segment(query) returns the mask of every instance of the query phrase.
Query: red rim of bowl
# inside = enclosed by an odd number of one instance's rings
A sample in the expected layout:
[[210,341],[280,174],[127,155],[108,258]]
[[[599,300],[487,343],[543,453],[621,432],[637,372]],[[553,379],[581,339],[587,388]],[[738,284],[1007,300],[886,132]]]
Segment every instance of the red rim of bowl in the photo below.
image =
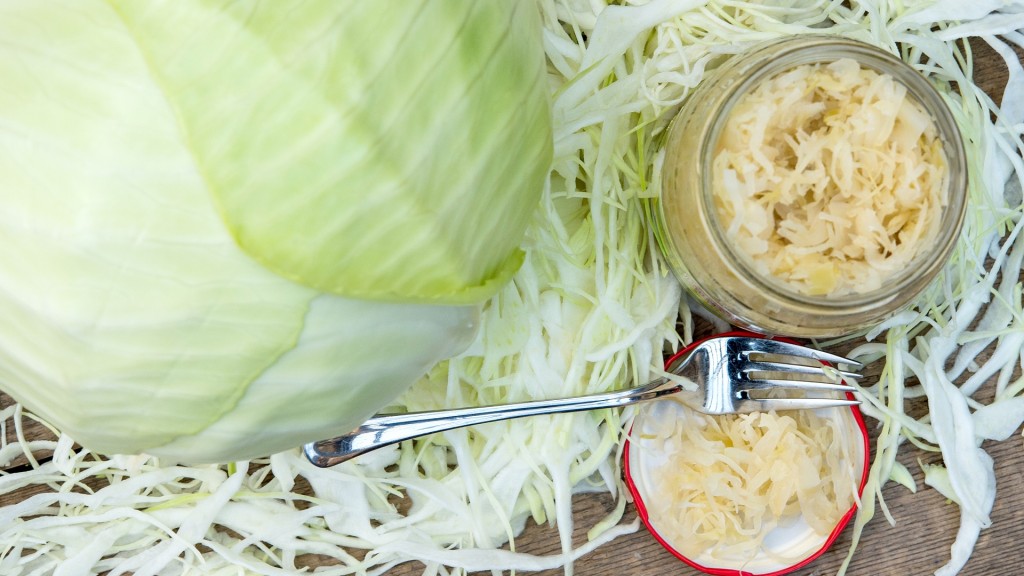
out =
[[[802,568],[812,562],[829,549],[856,513],[858,506],[856,502],[840,519],[821,547],[799,562],[785,568],[771,572],[758,574],[735,569],[706,567],[690,559],[678,551],[660,535],[656,528],[651,524],[646,506],[634,481],[630,469],[630,441],[627,435],[623,451],[624,476],[628,488],[633,497],[638,514],[652,536],[668,551],[683,562],[700,571],[716,576],[781,576]],[[859,408],[855,405],[850,408],[863,440],[864,460],[863,472],[858,488],[858,499],[862,496],[868,477],[870,465],[870,442],[867,429]],[[666,368],[682,355],[687,353],[693,348],[708,339],[727,336],[739,336],[763,338],[768,336],[742,331],[734,331],[715,335],[695,341],[672,356],[665,364]],[[798,343],[790,339],[778,337],[774,339],[793,343]],[[847,393],[848,399],[854,399],[853,394]]]

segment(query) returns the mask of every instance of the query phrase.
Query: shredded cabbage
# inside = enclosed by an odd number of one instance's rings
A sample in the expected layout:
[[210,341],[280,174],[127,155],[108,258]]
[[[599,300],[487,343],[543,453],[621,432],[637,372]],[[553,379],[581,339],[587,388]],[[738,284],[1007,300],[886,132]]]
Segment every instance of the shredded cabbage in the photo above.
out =
[[[555,122],[555,166],[523,247],[527,259],[511,284],[485,306],[482,330],[469,353],[437,369],[391,407],[392,411],[555,396],[619,387],[657,373],[663,346],[677,344],[677,311],[686,341],[694,336],[690,309],[677,310],[679,291],[655,257],[639,215],[639,199],[657,193],[661,133],[679,103],[721,59],[754,43],[791,34],[842,34],[879,45],[899,55],[938,83],[954,83],[945,95],[967,140],[971,179],[971,205],[960,245],[945,275],[915,307],[859,340],[856,357],[883,362],[882,379],[863,391],[864,411],[879,420],[880,431],[854,534],[871,519],[887,480],[908,481],[895,457],[908,441],[942,452],[949,492],[962,506],[961,527],[942,576],[963,570],[996,498],[992,463],[979,443],[1017,429],[1024,418],[1024,381],[1015,376],[1024,324],[1020,290],[1023,162],[1024,72],[1012,48],[1024,46],[1020,0],[789,1],[768,3],[735,0],[623,2],[539,0]],[[466,570],[571,569],[574,559],[638,526],[621,520],[621,505],[591,533],[592,541],[573,548],[570,496],[582,490],[608,490],[623,502],[616,456],[627,414],[612,412],[547,417],[456,431],[372,453],[330,470],[313,469],[293,450],[234,466],[186,466],[147,456],[103,458],[76,447],[68,437],[25,438],[22,408],[12,405],[2,412],[11,435],[0,447],[4,462],[26,461],[25,470],[0,477],[0,492],[31,494],[0,511],[0,572],[13,575],[67,570],[179,574],[291,574],[319,558],[328,574],[382,574],[411,559],[421,560],[424,574],[464,574]],[[972,84],[971,36],[990,45],[1005,58],[1011,78],[999,104]],[[558,525],[561,553],[537,557],[517,551],[515,538],[530,519]],[[970,388],[956,386],[973,375],[978,388],[996,388],[990,411]],[[918,420],[905,414],[907,403],[926,396],[931,415]],[[1000,418],[992,429],[974,424],[988,412]],[[928,473],[937,486],[942,472]]]

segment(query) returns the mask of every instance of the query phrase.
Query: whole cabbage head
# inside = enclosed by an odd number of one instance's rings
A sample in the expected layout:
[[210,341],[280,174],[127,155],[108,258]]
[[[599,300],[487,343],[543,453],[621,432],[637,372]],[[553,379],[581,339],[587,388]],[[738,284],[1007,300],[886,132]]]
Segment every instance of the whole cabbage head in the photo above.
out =
[[435,363],[463,351],[474,336],[479,305],[509,280],[523,258],[518,246],[545,182],[551,153],[551,130],[538,17],[531,3],[501,1],[339,0],[259,2],[255,0],[16,0],[0,4],[0,374],[0,388],[87,447],[100,453],[147,453],[196,463],[261,456],[346,431],[389,403]]

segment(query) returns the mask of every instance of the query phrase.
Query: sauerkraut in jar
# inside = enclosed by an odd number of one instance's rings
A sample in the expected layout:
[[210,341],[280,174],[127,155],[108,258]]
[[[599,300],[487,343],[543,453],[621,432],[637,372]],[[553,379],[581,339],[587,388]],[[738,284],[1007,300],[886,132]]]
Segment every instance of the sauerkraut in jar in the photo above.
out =
[[894,77],[860,65],[856,60],[845,58],[826,64],[803,64],[759,83],[733,105],[714,150],[711,178],[716,212],[726,235],[759,273],[779,280],[805,295],[836,295],[877,291],[889,277],[905,269],[938,236],[942,210],[945,206],[948,170],[942,142],[933,119]]
[[670,268],[695,300],[735,326],[763,333],[804,337],[837,336],[871,328],[911,304],[943,268],[956,243],[966,207],[965,155],[957,126],[937,87],[898,57],[861,42],[830,36],[792,38],[761,45],[729,59],[706,77],[685,102],[670,127],[665,144],[660,195],[647,205],[656,240]]

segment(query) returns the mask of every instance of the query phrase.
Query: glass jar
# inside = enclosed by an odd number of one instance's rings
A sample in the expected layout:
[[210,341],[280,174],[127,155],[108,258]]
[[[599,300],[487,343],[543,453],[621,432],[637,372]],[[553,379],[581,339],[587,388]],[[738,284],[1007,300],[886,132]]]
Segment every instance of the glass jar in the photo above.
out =
[[[735,326],[767,334],[806,337],[839,336],[872,327],[909,305],[932,281],[945,264],[957,240],[966,209],[966,168],[962,140],[953,116],[932,84],[906,63],[888,53],[864,43],[831,36],[803,36],[762,44],[727,61],[707,77],[688,99],[668,130],[660,194],[647,208],[656,239],[673,273],[699,303]],[[866,292],[823,297],[804,294],[767,274],[756,272],[750,258],[740,253],[719,222],[712,196],[711,162],[722,127],[737,101],[760,82],[802,64],[827,63],[846,58],[855,60],[863,67],[892,77],[905,86],[908,93],[933,119],[947,164],[946,204],[941,213],[941,226],[933,244],[920,248],[909,266],[889,277],[880,288]]]

